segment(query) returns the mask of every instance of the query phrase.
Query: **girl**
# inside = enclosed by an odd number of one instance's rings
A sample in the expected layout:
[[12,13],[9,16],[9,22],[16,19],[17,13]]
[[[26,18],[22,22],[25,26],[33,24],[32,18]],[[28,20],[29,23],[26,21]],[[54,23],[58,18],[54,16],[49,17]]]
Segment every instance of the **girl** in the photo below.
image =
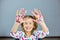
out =
[[[49,31],[44,21],[43,15],[40,13],[42,12],[40,12],[36,9],[34,9],[33,13],[32,11],[33,15],[33,16],[23,14],[25,13],[25,9],[23,7],[20,11],[21,14],[17,14],[19,13],[17,9],[16,15],[16,19],[10,34],[13,38],[17,38],[21,40],[38,40],[38,38],[43,38],[49,34]],[[40,25],[42,29],[41,31],[39,30],[40,31],[35,30],[37,29],[37,24],[41,24]],[[21,25],[22,29],[22,31],[17,31],[19,25]]]

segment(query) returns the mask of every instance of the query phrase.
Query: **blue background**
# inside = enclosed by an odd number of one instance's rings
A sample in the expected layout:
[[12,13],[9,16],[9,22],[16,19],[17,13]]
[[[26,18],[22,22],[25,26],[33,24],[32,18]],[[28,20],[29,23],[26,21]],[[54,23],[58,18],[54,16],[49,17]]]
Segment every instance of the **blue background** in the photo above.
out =
[[[0,0],[0,36],[9,36],[9,34],[14,23],[16,15],[16,10],[18,9],[19,10],[20,8],[24,8],[29,11],[25,14],[32,15],[31,11],[35,8],[39,9],[39,11],[40,9],[43,15],[47,26],[48,26],[50,33],[49,37],[50,36],[60,36],[60,0]],[[38,29],[39,30],[41,30],[41,26],[39,24]],[[21,31],[21,27],[19,27],[18,31],[20,29]]]

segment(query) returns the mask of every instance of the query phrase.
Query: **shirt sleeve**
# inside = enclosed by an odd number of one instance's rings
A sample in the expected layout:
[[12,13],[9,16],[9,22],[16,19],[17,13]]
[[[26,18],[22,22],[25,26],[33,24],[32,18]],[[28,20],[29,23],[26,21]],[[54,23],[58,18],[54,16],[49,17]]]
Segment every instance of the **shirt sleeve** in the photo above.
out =
[[20,38],[22,35],[22,31],[17,31],[16,33],[12,32],[10,34],[11,37],[16,38]]
[[43,38],[47,36],[48,34],[49,36],[49,30],[48,32],[38,31],[34,31],[34,34],[39,38]]

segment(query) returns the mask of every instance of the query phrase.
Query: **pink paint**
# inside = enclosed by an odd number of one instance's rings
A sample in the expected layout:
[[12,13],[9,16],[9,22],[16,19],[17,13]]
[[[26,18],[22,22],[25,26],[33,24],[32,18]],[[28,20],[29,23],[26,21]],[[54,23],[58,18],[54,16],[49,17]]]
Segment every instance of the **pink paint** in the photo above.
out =
[[39,18],[42,18],[43,16],[44,15],[40,14]]
[[19,18],[21,17],[17,16],[16,17],[16,22],[20,23]]
[[11,32],[12,36],[14,36],[14,33]]
[[23,8],[21,8],[20,11],[21,14],[25,13],[25,9]]
[[22,39],[23,40],[24,40],[23,36]]

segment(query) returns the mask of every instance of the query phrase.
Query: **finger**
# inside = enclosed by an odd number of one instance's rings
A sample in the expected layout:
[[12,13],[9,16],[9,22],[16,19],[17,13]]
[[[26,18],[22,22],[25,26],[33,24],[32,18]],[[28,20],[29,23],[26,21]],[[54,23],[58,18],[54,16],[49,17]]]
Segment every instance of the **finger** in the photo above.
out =
[[39,13],[40,12],[36,9],[34,9],[35,14],[38,15]]
[[24,22],[24,21],[23,19],[20,23],[20,24]]
[[40,18],[44,17],[43,16],[40,10],[39,9],[40,14]]
[[16,16],[20,15],[19,14],[18,9],[16,12]]
[[25,13],[27,11],[23,8],[21,8],[20,11],[20,13]]
[[16,16],[16,22],[20,23],[19,22],[19,18],[20,17]]
[[36,20],[32,19],[34,22],[38,22]]
[[31,19],[35,22],[38,23],[38,21],[34,19]]
[[32,10],[32,14],[36,17],[36,15]]
[[42,22],[40,20],[36,20],[32,19],[33,21],[39,24]]
[[21,8],[21,12],[25,12],[25,9],[23,8]]
[[22,19],[25,15],[24,12],[23,14],[21,14]]

